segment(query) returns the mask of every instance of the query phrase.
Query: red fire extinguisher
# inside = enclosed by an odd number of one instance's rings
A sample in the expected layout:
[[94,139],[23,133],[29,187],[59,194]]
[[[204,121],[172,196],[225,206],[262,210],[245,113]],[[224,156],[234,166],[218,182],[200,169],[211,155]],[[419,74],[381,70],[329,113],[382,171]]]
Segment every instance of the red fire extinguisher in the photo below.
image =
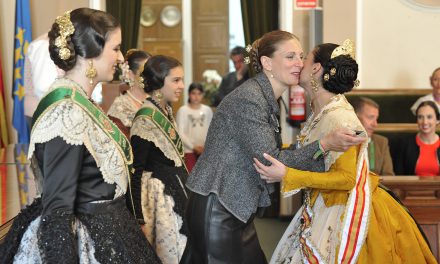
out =
[[306,102],[305,91],[302,87],[298,86],[293,86],[295,87],[290,87],[289,100],[289,119],[294,122],[292,122],[293,124],[298,125],[306,119]]

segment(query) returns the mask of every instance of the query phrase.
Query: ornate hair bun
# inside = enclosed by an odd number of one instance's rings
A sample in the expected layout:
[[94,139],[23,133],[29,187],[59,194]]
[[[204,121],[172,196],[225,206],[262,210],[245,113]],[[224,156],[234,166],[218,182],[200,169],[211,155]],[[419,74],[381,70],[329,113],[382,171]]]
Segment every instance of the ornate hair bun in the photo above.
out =
[[[332,53],[330,58],[333,59],[341,55],[346,55],[350,56],[354,61],[355,59],[355,45],[353,41],[349,39],[346,39],[343,43],[343,44],[334,49]],[[324,82],[329,82],[330,78],[335,76],[338,70],[334,67],[332,67],[329,72],[330,73],[325,73],[323,77]],[[354,87],[358,87],[360,83],[358,79],[356,79],[353,83]]]
[[67,60],[72,55],[68,47],[67,49],[67,42],[66,38],[73,34],[75,30],[75,29],[70,19],[70,12],[72,11],[66,11],[62,16],[58,16],[55,21],[56,25],[57,23],[59,27],[59,35],[55,40],[55,46],[59,48],[58,54],[61,60]]
[[354,61],[355,59],[355,45],[353,41],[349,39],[346,39],[343,43],[343,44],[334,49],[331,55],[331,59],[341,55],[349,55]]

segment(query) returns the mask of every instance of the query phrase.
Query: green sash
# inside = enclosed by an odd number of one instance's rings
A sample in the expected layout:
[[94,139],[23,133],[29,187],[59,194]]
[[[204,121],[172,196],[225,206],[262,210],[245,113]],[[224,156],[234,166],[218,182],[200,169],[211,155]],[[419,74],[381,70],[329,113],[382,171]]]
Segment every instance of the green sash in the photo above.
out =
[[131,148],[128,140],[114,123],[96,106],[80,93],[73,89],[68,87],[58,87],[44,97],[40,102],[32,118],[32,129],[44,112],[51,106],[66,100],[70,100],[76,102],[95,122],[108,136],[114,140],[119,150],[125,158],[130,171],[133,160]]
[[162,112],[151,107],[142,107],[136,114],[134,120],[140,116],[144,116],[149,119],[152,120],[155,125],[161,130],[177,152],[178,153],[183,165],[186,169],[185,163],[183,158],[184,156],[184,152],[183,145],[181,139],[174,126]]

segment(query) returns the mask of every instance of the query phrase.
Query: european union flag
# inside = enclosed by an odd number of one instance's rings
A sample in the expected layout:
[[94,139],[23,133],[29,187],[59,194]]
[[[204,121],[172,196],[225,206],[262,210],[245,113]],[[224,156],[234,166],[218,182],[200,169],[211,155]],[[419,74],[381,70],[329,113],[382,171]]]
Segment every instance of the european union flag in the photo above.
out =
[[13,110],[13,125],[17,131],[18,135],[18,143],[29,143],[29,131],[24,114],[24,98],[25,94],[24,83],[24,64],[28,46],[32,39],[32,36],[29,0],[16,0],[15,46],[14,55],[13,91],[13,97],[14,101]]

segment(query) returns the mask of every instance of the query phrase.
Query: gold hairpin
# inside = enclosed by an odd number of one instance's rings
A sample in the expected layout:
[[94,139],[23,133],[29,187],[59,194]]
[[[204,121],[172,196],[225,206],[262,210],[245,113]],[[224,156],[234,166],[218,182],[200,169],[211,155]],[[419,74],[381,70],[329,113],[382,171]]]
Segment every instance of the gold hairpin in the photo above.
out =
[[73,34],[75,30],[75,29],[70,19],[70,12],[72,11],[66,11],[62,16],[58,16],[55,21],[55,23],[57,23],[59,27],[59,34],[60,34],[55,40],[55,44],[59,49],[59,54],[58,52],[59,57],[63,60],[67,60],[71,56],[71,52],[70,51],[67,47],[67,42],[66,38]]
[[343,43],[343,44],[334,49],[331,55],[331,59],[341,55],[348,55],[353,59],[355,60],[355,45],[353,41],[349,39],[346,39]]

